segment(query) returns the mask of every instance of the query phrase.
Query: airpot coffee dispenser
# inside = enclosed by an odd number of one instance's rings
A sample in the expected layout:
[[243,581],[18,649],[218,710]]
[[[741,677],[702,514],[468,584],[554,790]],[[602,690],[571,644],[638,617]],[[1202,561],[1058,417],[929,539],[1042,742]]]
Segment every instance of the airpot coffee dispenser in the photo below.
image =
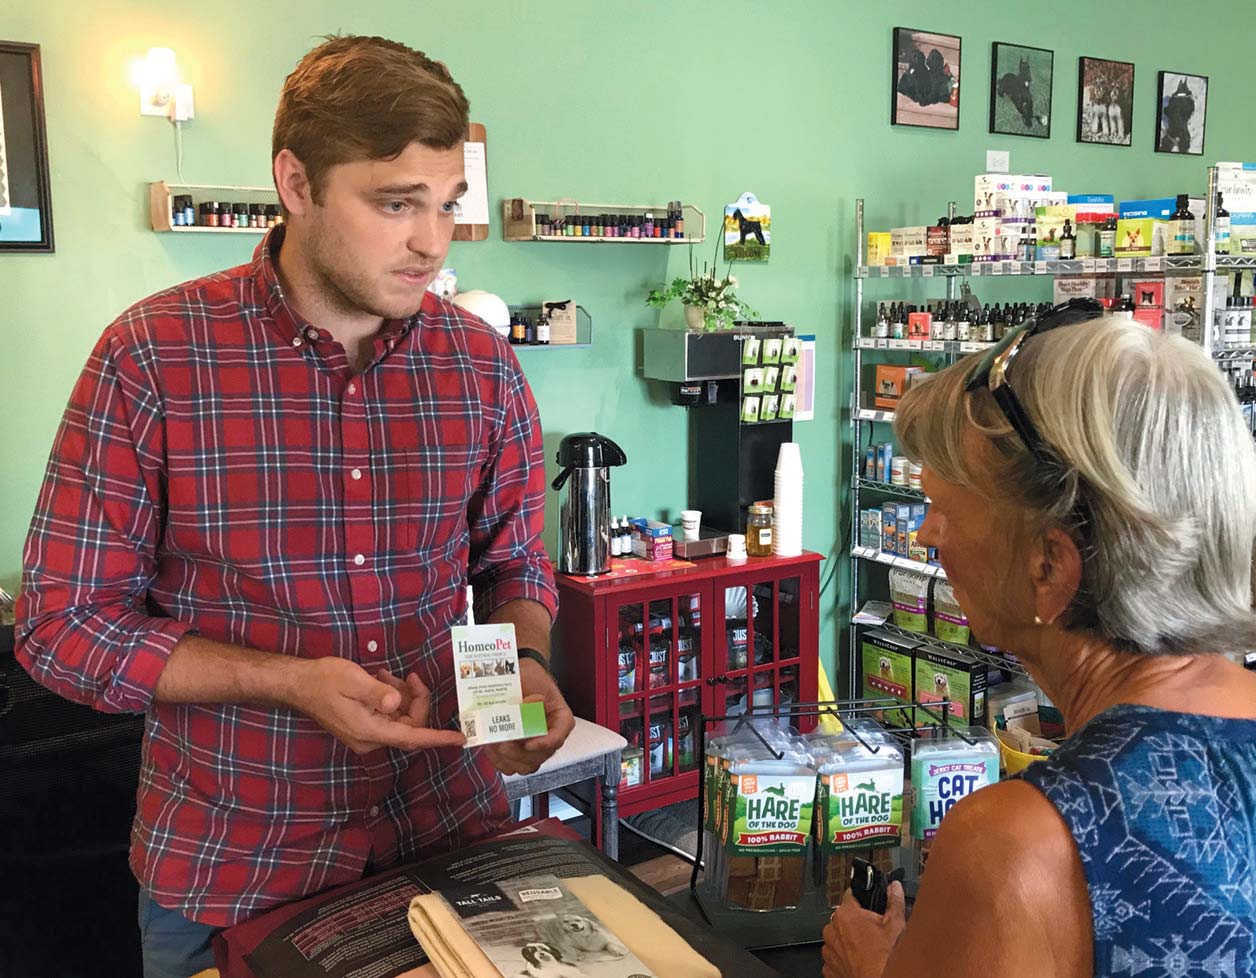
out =
[[609,467],[627,464],[623,450],[610,439],[593,432],[571,434],[562,439],[557,454],[557,464],[563,469],[551,485],[557,491],[565,490],[560,500],[561,523],[559,545],[559,570],[564,573],[586,576],[607,573],[612,568],[609,534],[611,517]]

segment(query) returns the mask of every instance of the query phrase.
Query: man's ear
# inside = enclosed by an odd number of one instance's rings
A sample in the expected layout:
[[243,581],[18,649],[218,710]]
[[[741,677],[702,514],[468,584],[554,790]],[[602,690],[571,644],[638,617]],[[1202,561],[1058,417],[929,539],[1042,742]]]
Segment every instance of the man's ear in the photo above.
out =
[[301,216],[307,213],[314,204],[312,197],[312,191],[304,164],[290,149],[284,148],[277,154],[273,162],[273,172],[274,182],[281,200],[289,214]]
[[1045,531],[1031,551],[1029,569],[1034,595],[1035,614],[1040,623],[1053,624],[1071,604],[1081,585],[1082,571],[1082,556],[1074,539],[1062,529],[1052,528]]

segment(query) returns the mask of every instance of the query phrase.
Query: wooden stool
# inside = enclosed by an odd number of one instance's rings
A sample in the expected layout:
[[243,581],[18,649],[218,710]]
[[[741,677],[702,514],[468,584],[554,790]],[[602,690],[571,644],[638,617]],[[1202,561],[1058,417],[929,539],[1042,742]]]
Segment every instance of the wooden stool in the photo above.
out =
[[507,797],[512,803],[526,797],[538,796],[557,789],[595,779],[601,791],[600,818],[593,819],[599,828],[595,836],[602,852],[613,861],[618,859],[617,804],[618,787],[621,777],[621,755],[628,742],[616,732],[577,717],[574,729],[561,748],[532,774],[503,776]]

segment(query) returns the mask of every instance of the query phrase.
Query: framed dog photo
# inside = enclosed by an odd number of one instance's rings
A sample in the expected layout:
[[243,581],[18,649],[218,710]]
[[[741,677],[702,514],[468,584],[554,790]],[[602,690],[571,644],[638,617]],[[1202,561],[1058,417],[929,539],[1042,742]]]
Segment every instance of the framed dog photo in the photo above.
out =
[[992,67],[989,132],[994,133],[1049,138],[1051,129],[1053,74],[1053,51],[1001,42],[993,42],[991,62]]
[[1208,85],[1208,78],[1204,76],[1162,71],[1158,73],[1156,152],[1201,155],[1204,151]]
[[1132,146],[1132,131],[1134,64],[1084,57],[1079,58],[1077,142],[1122,146]]
[[54,251],[49,172],[39,45],[0,41],[0,252],[50,252]]
[[904,28],[894,28],[891,124],[951,130],[959,129],[961,46],[961,37]]
[[725,261],[769,261],[771,246],[771,208],[757,199],[753,193],[746,192],[725,207],[723,230],[723,252]]

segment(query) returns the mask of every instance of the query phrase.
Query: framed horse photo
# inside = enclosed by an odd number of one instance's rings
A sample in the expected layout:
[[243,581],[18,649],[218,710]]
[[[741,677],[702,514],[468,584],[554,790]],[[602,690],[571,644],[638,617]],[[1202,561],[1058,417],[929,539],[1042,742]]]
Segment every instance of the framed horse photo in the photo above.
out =
[[39,45],[0,41],[0,254],[11,252],[54,252],[49,170]]
[[1049,138],[1051,131],[1053,76],[1053,52],[1049,50],[994,41],[992,45],[989,133]]

